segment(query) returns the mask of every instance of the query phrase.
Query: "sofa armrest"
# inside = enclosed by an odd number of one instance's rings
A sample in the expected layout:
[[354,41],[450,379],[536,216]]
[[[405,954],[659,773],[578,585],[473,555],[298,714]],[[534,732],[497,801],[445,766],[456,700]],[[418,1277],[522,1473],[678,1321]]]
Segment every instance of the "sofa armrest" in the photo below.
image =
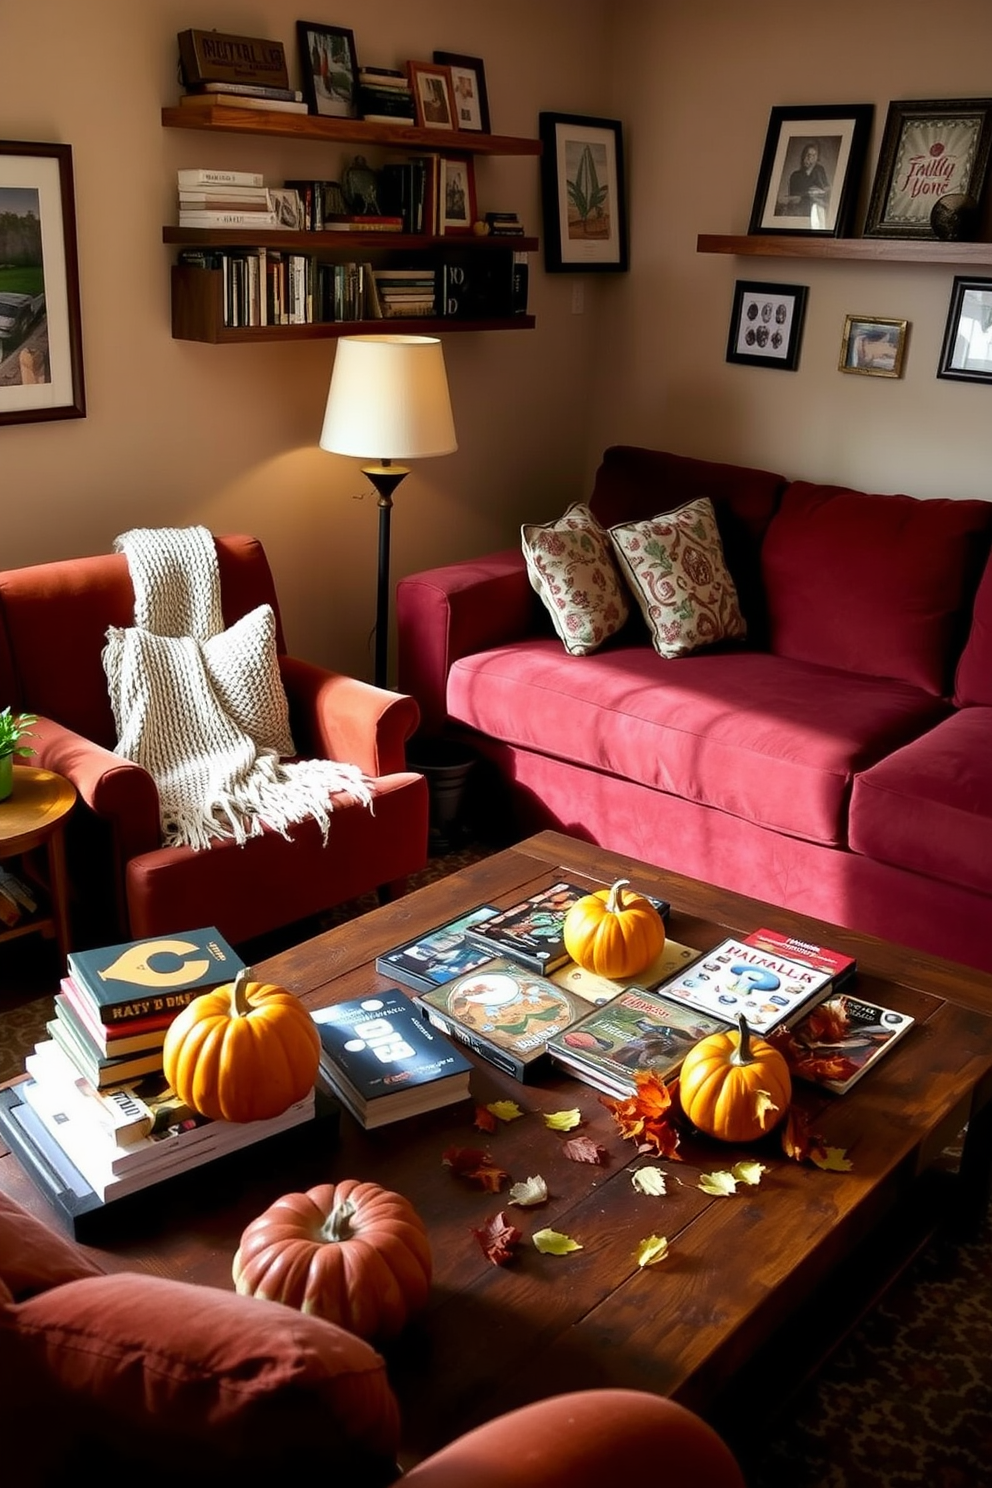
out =
[[81,800],[111,827],[120,864],[136,855],[159,848],[162,839],[158,791],[151,776],[146,770],[48,718],[40,718],[33,732],[35,753],[31,762],[61,774],[74,785]]
[[419,725],[419,708],[412,697],[379,688],[354,678],[333,672],[283,654],[279,662],[290,709],[290,723],[297,749],[302,755],[358,765],[368,776],[376,777],[405,771],[405,744]]
[[522,551],[509,548],[498,553],[410,575],[398,582],[396,600],[399,646],[399,685],[403,691],[412,694],[420,705],[422,730],[429,735],[441,732],[447,719],[446,696],[447,675],[452,664],[461,657],[499,645],[512,643],[533,633],[540,605],[529,582]]

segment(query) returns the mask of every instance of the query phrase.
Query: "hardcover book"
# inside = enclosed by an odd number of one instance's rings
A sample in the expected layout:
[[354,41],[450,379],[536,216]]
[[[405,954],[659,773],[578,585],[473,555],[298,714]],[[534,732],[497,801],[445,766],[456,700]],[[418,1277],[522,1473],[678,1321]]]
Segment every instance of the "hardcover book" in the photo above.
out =
[[675,1074],[689,1049],[702,1038],[724,1029],[724,1023],[656,993],[630,986],[549,1041],[548,1050],[554,1060],[585,1081],[621,1099],[636,1092],[635,1072],[651,1070],[665,1080]]
[[[470,928],[467,933],[470,940],[488,950],[492,956],[509,956],[530,969],[546,976],[570,960],[563,938],[563,922],[570,907],[579,899],[595,891],[594,887],[563,880],[536,892],[520,902],[500,911],[481,926]],[[671,908],[666,901],[651,899],[664,920]]]
[[521,1081],[528,1080],[546,1057],[548,1041],[587,1014],[589,1005],[582,997],[508,958],[496,958],[481,969],[413,998],[427,1019],[441,1029],[464,1042],[478,1054]]
[[792,1021],[815,1000],[820,1000],[831,981],[830,973],[808,963],[758,948],[736,938],[728,938],[701,956],[691,967],[660,986],[665,996],[730,1024],[735,1024],[742,1013],[754,1032],[764,1036],[781,1024]]
[[746,943],[761,949],[774,952],[811,965],[830,974],[834,988],[839,989],[856,973],[857,963],[854,957],[811,942],[788,936],[776,930],[761,927],[744,938]]
[[481,905],[462,916],[437,927],[423,936],[381,954],[376,960],[376,970],[418,991],[428,991],[459,976],[478,969],[490,959],[490,953],[468,939],[467,932],[470,928],[500,913],[494,906]]
[[110,1024],[131,1018],[178,1011],[197,995],[227,982],[232,982],[245,963],[213,926],[94,949],[71,952],[67,958],[69,973],[81,993],[94,1005],[102,1022]]
[[112,1135],[117,1145],[124,1147],[138,1139],[167,1129],[192,1116],[193,1112],[170,1088],[161,1069],[136,1079],[130,1083],[99,1090],[88,1081],[53,1039],[36,1043],[34,1052],[25,1059],[25,1071],[43,1085],[70,1087],[86,1098],[90,1116]]
[[92,1086],[102,1090],[162,1069],[162,1048],[119,1056],[103,1056],[91,1041],[79,1034],[57,1015],[45,1025],[49,1035]]
[[794,1075],[839,1094],[845,1093],[906,1033],[915,1021],[911,1016],[841,993],[820,1002],[790,1027],[776,1032],[772,1041],[785,1056]]
[[[114,1026],[122,1031],[111,1039],[105,1032],[107,1025],[101,1024],[89,1007],[78,995],[74,998],[63,991],[54,997],[55,1016],[68,1027],[74,1037],[87,1046],[91,1043],[94,1057],[112,1058],[162,1050],[167,1029],[172,1019],[153,1028],[135,1031],[129,1023]],[[63,986],[70,980],[65,978]]]
[[315,1010],[312,1015],[321,1039],[321,1070],[334,1092],[364,1127],[372,1128],[467,1098],[472,1065],[448,1039],[439,1036],[416,1012],[409,998],[393,987],[384,992]]

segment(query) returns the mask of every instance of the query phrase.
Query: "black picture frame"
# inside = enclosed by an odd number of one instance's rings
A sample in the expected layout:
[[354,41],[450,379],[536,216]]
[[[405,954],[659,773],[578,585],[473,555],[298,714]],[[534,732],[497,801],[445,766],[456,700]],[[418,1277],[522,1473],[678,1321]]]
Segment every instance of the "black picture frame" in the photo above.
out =
[[328,117],[354,118],[358,115],[357,102],[358,60],[354,34],[351,29],[297,20],[296,25],[301,71],[302,90],[311,114]]
[[78,262],[71,146],[62,144],[0,140],[0,221],[16,219],[4,229],[14,234],[9,242],[0,235],[0,425],[85,417],[85,409]]
[[542,146],[541,167],[544,267],[547,272],[625,272],[628,268],[628,257],[622,128],[621,121],[579,115],[542,112],[539,116],[539,133]]
[[[772,107],[748,231],[752,235],[848,236],[851,228],[874,109],[871,104]],[[807,170],[807,155],[812,152],[813,159]]]
[[807,285],[774,284],[757,281],[736,281],[726,356],[727,362],[792,371],[797,369],[808,291]]
[[490,115],[483,59],[445,51],[435,50],[433,54],[433,62],[447,66],[450,70],[458,130],[491,133]]
[[943,196],[953,195],[973,200],[975,216],[985,190],[992,142],[992,98],[920,101],[893,101],[889,105],[864,227],[865,236],[931,240],[937,237],[931,219],[932,209]]
[[941,350],[937,376],[945,379],[992,384],[992,279],[957,275],[953,281],[947,321]]

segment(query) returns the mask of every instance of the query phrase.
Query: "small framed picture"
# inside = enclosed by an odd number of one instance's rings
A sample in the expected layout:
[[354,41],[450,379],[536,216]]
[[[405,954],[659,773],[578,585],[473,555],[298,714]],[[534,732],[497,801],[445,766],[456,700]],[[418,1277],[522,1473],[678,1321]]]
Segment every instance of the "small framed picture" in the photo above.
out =
[[310,113],[330,117],[357,117],[356,92],[358,65],[353,30],[302,21],[296,21],[303,90]]
[[736,281],[726,359],[730,362],[795,371],[798,365],[800,343],[808,290],[807,286]]
[[416,121],[418,126],[425,129],[446,130],[457,130],[458,124],[455,106],[450,68],[443,64],[408,61],[407,68],[414,99]]
[[458,129],[491,133],[489,110],[483,60],[444,51],[434,51],[433,58],[435,63],[447,66],[450,71]]
[[810,107],[778,107],[772,108],[748,233],[753,234],[793,234],[843,236],[848,233],[864,161],[873,108],[872,104]]
[[270,187],[269,191],[275,213],[278,218],[280,227],[301,232],[306,226],[302,196],[296,188],[282,187]]
[[864,228],[865,236],[932,239],[938,236],[930,219],[934,206],[948,195],[969,202],[976,213],[985,187],[992,139],[992,99],[961,99],[917,102],[890,102]]
[[879,377],[898,378],[902,376],[908,328],[907,320],[848,315],[845,319],[839,362],[839,371]]
[[957,276],[953,281],[950,305],[937,375],[942,378],[992,384],[992,278],[977,278]]
[[542,145],[541,174],[544,233],[544,267],[547,272],[627,271],[628,262],[621,123],[615,120],[542,112],[539,116],[539,132]]
[[440,222],[442,234],[471,232],[477,216],[474,165],[472,159],[467,157],[446,157],[441,162],[440,197],[441,201]]

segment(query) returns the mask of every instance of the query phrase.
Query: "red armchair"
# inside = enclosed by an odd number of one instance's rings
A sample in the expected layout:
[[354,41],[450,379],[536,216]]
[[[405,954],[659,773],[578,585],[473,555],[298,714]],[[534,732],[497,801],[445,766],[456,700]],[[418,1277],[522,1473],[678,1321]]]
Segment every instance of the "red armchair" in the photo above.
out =
[[68,846],[74,912],[86,938],[99,940],[156,935],[200,924],[215,924],[230,941],[241,942],[370,891],[399,884],[426,862],[428,803],[425,779],[405,769],[405,744],[420,719],[415,701],[287,656],[271,570],[259,541],[247,536],[216,537],[225,625],[230,625],[260,604],[270,603],[276,616],[277,646],[294,739],[301,756],[329,758],[357,765],[375,782],[373,811],[345,795],[336,796],[326,846],[314,820],[293,827],[289,840],[270,830],[240,846],[219,841],[207,851],[162,847],[157,790],[148,772],[114,754],[115,729],[101,657],[108,627],[133,624],[133,589],[124,555],[88,557],[0,572],[0,678],[9,694],[1,701],[38,714],[34,762],[72,780],[81,801],[69,825]]

